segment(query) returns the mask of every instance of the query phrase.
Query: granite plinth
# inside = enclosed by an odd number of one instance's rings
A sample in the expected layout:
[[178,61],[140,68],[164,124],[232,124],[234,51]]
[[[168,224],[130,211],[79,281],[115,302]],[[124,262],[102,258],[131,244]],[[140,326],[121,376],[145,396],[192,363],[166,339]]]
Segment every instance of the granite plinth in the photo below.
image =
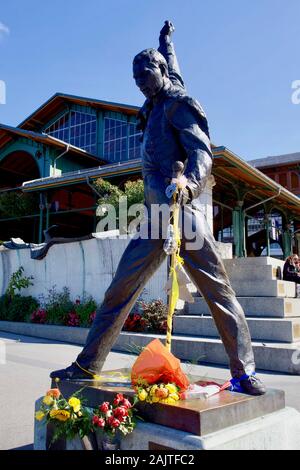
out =
[[[142,402],[137,403],[138,414],[148,422],[165,426],[199,436],[210,434],[231,426],[237,425],[269,414],[283,409],[285,405],[285,396],[283,391],[279,390],[269,389],[265,395],[257,397],[250,396],[243,394],[230,392],[226,390],[206,399],[183,400],[173,405],[149,404]],[[135,392],[130,387],[123,384],[106,384],[99,382],[87,381],[60,381],[59,386],[61,391],[66,398],[81,389],[81,395],[86,401],[87,407],[96,408],[104,401],[111,401],[117,393],[123,393],[127,398],[132,398]],[[195,377],[192,382],[202,384],[201,378]],[[210,381],[218,382],[216,380],[205,377],[205,382]]]

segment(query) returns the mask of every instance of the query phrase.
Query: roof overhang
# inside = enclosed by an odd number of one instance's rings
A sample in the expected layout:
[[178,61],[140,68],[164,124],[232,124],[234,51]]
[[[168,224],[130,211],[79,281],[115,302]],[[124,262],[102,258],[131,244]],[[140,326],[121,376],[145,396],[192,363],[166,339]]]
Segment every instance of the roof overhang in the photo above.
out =
[[225,147],[216,147],[213,149],[214,159],[214,174],[228,181],[228,184],[246,184],[250,191],[252,190],[258,198],[262,200],[276,196],[274,199],[274,203],[290,211],[300,220],[300,200],[298,197],[253,166],[246,161],[242,159]]
[[[242,184],[247,185],[248,190],[255,192],[257,202],[276,196],[273,201],[290,211],[298,219],[300,219],[300,199],[292,193],[252,166],[225,147],[214,147],[213,150],[214,159],[213,174],[234,185]],[[45,190],[49,188],[67,186],[67,185],[85,183],[87,179],[94,180],[100,177],[106,178],[119,176],[129,174],[137,174],[142,172],[142,163],[141,159],[137,159],[126,162],[117,164],[108,164],[94,168],[67,173],[56,177],[50,177],[23,183],[23,191]]]
[[92,160],[99,163],[104,163],[104,160],[102,160],[80,148],[76,147],[58,139],[43,133],[38,133],[17,127],[13,127],[2,124],[0,124],[0,150],[15,139],[17,137],[21,137],[26,138],[35,142],[57,148],[58,150],[67,151],[71,155],[86,159]]

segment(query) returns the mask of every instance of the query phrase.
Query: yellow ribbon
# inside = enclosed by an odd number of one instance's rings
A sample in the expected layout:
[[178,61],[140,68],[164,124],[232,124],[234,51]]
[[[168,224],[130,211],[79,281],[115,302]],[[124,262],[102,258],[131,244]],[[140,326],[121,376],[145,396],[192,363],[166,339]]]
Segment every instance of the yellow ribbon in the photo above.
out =
[[180,248],[181,242],[180,238],[179,221],[179,211],[180,207],[176,200],[176,192],[173,196],[174,209],[173,210],[173,219],[174,235],[177,246],[176,252],[171,255],[171,260],[170,275],[172,279],[171,288],[171,292],[169,296],[169,304],[167,322],[166,349],[171,353],[172,329],[173,321],[173,317],[178,299],[179,299],[179,286],[177,276],[177,271],[176,269],[178,265],[183,265],[184,261],[180,256]]

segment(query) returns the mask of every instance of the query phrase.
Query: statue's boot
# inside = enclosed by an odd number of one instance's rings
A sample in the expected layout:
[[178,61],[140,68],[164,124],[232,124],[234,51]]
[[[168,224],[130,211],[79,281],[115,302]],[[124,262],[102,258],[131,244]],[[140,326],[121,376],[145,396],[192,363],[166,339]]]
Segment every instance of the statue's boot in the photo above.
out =
[[92,379],[94,374],[86,372],[83,370],[74,362],[68,367],[64,369],[54,371],[50,373],[50,378],[54,379],[65,380],[73,380]]
[[251,376],[242,380],[240,380],[240,385],[242,389],[243,392],[254,396],[262,395],[266,393],[266,388],[265,386],[259,378],[254,375],[251,375]]

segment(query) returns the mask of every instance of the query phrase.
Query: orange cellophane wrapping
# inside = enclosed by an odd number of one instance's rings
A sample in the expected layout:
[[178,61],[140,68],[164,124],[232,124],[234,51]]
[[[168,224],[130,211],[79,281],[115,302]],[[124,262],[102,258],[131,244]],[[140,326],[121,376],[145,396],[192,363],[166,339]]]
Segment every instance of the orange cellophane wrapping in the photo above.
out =
[[168,383],[174,383],[183,391],[187,389],[189,385],[189,382],[186,376],[181,369],[180,361],[171,353],[167,349],[158,339],[155,339],[144,349],[137,359],[132,368],[131,378],[133,386],[137,384],[142,380],[148,383],[149,385],[160,382],[167,384]]

